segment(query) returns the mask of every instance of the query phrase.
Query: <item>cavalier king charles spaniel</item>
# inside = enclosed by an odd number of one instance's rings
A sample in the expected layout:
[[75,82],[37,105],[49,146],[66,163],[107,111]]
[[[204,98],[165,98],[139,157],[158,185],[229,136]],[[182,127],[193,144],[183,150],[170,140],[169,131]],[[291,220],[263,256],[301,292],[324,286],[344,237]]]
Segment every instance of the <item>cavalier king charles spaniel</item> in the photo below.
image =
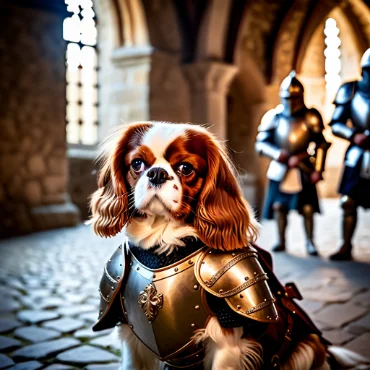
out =
[[[220,251],[237,251],[255,242],[258,232],[258,225],[248,204],[244,199],[234,173],[233,167],[224,148],[206,128],[195,125],[157,122],[144,122],[127,125],[114,133],[102,146],[101,165],[98,181],[99,188],[93,195],[91,201],[94,229],[97,234],[104,237],[111,237],[123,231],[126,237],[137,250],[150,251],[171,263],[171,258],[179,252],[186,256],[187,240],[196,240],[209,248]],[[202,368],[216,370],[245,370],[270,369],[269,364],[263,364],[265,349],[256,336],[249,336],[244,326],[222,327],[218,314],[207,321],[205,328],[194,331],[194,341],[203,343],[206,348]],[[286,360],[273,369],[289,370],[330,369],[326,359],[327,347],[318,335],[310,335],[295,346]],[[120,335],[123,342],[122,368],[145,370],[162,369],[169,365],[164,363],[137,338],[127,324],[121,324]]]

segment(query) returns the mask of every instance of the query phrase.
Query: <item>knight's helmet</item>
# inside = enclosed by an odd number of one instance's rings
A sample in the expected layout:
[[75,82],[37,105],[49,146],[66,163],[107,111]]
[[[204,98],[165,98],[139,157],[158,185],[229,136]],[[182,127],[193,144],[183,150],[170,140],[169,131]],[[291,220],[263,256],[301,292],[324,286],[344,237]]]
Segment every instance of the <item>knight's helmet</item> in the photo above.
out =
[[370,48],[368,48],[363,55],[361,59],[361,67],[362,69],[366,68],[370,68]]
[[297,78],[294,69],[281,83],[279,95],[281,99],[282,104],[284,108],[283,112],[287,115],[291,115],[304,107],[304,88],[301,82]]

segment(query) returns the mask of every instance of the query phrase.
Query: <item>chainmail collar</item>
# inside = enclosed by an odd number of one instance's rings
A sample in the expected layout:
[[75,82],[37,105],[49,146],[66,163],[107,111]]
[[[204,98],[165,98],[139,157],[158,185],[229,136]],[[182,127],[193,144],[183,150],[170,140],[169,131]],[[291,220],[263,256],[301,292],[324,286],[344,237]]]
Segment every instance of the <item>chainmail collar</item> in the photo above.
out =
[[129,248],[132,253],[139,262],[145,266],[151,269],[156,269],[168,266],[177,262],[185,258],[189,255],[204,247],[204,244],[200,240],[193,237],[186,237],[181,240],[185,243],[185,246],[179,247],[167,256],[166,253],[159,254],[155,253],[159,246],[155,246],[147,250],[141,248],[135,245],[128,241]]

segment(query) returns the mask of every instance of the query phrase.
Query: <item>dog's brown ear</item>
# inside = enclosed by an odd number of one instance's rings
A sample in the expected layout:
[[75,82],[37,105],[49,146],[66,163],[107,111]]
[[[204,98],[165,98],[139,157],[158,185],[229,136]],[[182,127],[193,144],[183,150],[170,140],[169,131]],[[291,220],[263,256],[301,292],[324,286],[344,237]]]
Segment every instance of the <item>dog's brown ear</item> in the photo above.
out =
[[140,143],[141,137],[151,125],[150,123],[138,123],[126,126],[123,132],[118,133],[120,139],[116,140],[113,134],[112,140],[108,140],[105,144],[105,152],[102,166],[98,176],[98,190],[94,192],[91,198],[90,205],[92,213],[92,221],[94,226],[94,230],[99,236],[110,237],[119,233],[129,220],[134,207],[129,207],[129,194],[131,189],[126,179],[128,169],[125,165],[125,157],[127,153]]
[[247,243],[255,241],[257,234],[256,223],[247,203],[242,196],[241,190],[232,171],[231,166],[226,154],[213,138],[209,138],[207,142],[207,152],[208,172],[203,189],[199,197],[194,221],[194,225],[201,240],[209,247],[222,250],[231,250],[245,247]]

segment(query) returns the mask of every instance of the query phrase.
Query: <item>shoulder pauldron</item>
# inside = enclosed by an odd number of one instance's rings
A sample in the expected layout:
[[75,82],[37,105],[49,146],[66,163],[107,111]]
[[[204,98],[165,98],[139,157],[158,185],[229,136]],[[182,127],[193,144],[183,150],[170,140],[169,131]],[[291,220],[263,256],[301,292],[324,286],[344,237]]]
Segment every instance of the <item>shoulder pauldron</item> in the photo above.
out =
[[246,247],[246,248],[229,252],[225,252],[208,249],[198,258],[195,268],[195,272],[198,282],[206,291],[215,296],[225,299],[230,308],[241,315],[257,321],[270,323],[278,321],[278,315],[275,304],[275,300],[267,283],[267,274],[263,269],[258,260],[258,253],[256,249],[252,247]]
[[124,318],[119,300],[119,293],[122,283],[126,266],[127,258],[125,258],[125,251],[122,251],[123,246],[119,246],[115,252],[105,265],[103,275],[100,282],[99,292],[101,297],[98,321],[93,327],[93,331],[98,331],[114,327],[119,322],[125,322]]
[[356,81],[352,81],[344,84],[339,88],[334,102],[337,105],[342,105],[348,103],[353,97],[355,93]]

